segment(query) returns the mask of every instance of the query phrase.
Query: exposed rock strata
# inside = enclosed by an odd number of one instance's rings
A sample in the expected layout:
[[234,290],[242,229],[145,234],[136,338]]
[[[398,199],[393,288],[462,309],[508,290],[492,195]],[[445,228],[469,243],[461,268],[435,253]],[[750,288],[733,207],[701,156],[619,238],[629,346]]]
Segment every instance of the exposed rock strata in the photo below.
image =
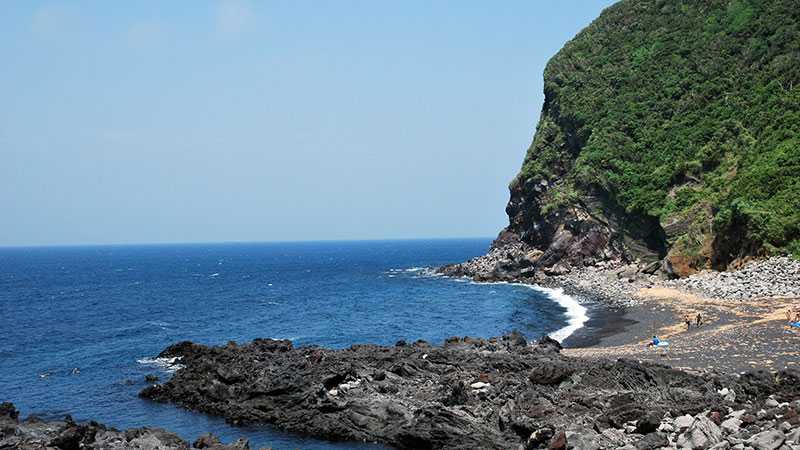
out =
[[795,181],[800,157],[798,142],[798,71],[777,68],[798,66],[798,32],[800,21],[795,2],[789,0],[676,2],[648,0],[623,0],[604,10],[601,15],[571,40],[548,62],[544,72],[544,101],[535,133],[519,172],[509,185],[510,197],[505,210],[510,221],[501,234],[511,235],[539,253],[536,262],[502,268],[506,271],[534,268],[547,274],[604,262],[649,264],[658,261],[670,276],[685,277],[703,270],[736,267],[750,259],[794,251],[800,243],[798,185]]
[[213,450],[249,450],[248,441],[241,439],[230,445],[223,444],[214,436],[210,434],[202,435],[192,446],[175,434],[158,428],[138,428],[119,431],[96,422],[76,423],[68,416],[62,421],[43,421],[33,417],[21,421],[18,412],[12,403],[1,403],[0,408],[0,450],[42,450],[46,449],[75,450],[81,449],[92,450],[124,450],[129,449],[146,450],[187,450],[191,448]]
[[[380,442],[406,449],[463,448],[509,449],[558,448],[657,448],[683,442],[695,447],[721,442],[760,442],[762,431],[778,429],[785,443],[800,424],[797,403],[789,404],[800,396],[800,374],[788,370],[775,375],[764,372],[737,375],[691,374],[659,365],[627,361],[591,361],[564,357],[557,342],[545,338],[537,345],[528,345],[520,335],[489,339],[451,338],[440,348],[421,341],[410,345],[400,341],[395,347],[360,345],[342,350],[292,346],[291,341],[256,340],[249,344],[211,347],[185,342],[169,347],[160,356],[180,358],[183,365],[168,382],[143,389],[141,396],[224,417],[233,424],[271,423],[287,429],[324,438]],[[745,410],[748,423],[732,431],[718,430],[721,421],[737,410]],[[689,414],[686,427],[677,426],[671,418]]]

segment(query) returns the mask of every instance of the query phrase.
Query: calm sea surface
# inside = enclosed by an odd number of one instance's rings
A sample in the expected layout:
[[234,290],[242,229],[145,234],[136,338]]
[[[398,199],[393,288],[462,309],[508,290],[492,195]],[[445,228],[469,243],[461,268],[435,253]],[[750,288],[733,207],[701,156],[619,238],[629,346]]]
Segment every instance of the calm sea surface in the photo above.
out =
[[292,339],[296,345],[313,344],[341,348],[357,343],[392,344],[400,339],[423,339],[437,344],[452,335],[490,337],[517,329],[532,338],[567,326],[567,310],[541,292],[520,285],[482,284],[430,276],[423,268],[461,261],[485,252],[489,239],[394,241],[15,248],[0,249],[0,400],[13,401],[23,413],[58,419],[69,411],[77,420],[94,419],[118,428],[154,426],[172,430],[191,440],[210,430],[228,441],[245,435],[253,447],[266,446],[282,449],[382,448],[376,445],[336,444],[293,435],[270,428],[234,428],[215,418],[140,399],[136,395],[145,385],[145,374],[169,375],[153,358],[169,344],[186,339],[207,344],[223,344],[231,340],[245,342],[260,337]]

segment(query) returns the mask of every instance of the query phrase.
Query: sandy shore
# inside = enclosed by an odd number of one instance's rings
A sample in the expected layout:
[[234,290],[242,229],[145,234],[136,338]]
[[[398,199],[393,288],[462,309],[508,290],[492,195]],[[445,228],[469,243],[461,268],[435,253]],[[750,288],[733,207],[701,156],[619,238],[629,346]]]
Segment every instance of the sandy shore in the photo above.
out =
[[[690,370],[742,371],[757,368],[776,370],[787,368],[800,368],[800,329],[788,326],[785,313],[788,308],[800,306],[800,298],[765,298],[738,300],[706,298],[686,291],[667,287],[641,288],[632,295],[637,304],[622,311],[613,310],[602,313],[593,330],[590,322],[588,329],[566,342],[571,348],[564,350],[568,355],[589,358],[605,357],[655,361]],[[647,348],[647,344],[654,334],[670,343],[668,350]],[[696,318],[698,312],[703,320],[699,327],[694,321],[688,329],[683,317]],[[593,334],[597,335],[594,339],[587,337]]]
[[[467,276],[479,281],[509,281],[563,289],[564,293],[579,300],[588,310],[589,320],[563,341],[567,354],[588,358],[605,357],[655,361],[680,368],[699,370],[743,371],[755,368],[774,370],[800,367],[800,328],[789,327],[786,313],[789,308],[800,310],[800,261],[784,256],[749,261],[737,270],[722,272],[707,270],[682,279],[667,279],[664,273],[651,271],[651,265],[607,261],[591,266],[575,268],[558,275],[543,275],[525,266],[526,249],[518,246],[494,248],[487,254],[462,263],[439,268],[437,272],[452,276]],[[671,343],[668,351],[656,351],[646,346],[654,334]],[[694,320],[688,328],[684,320],[686,315]],[[702,320],[699,327],[693,322],[699,313]]]

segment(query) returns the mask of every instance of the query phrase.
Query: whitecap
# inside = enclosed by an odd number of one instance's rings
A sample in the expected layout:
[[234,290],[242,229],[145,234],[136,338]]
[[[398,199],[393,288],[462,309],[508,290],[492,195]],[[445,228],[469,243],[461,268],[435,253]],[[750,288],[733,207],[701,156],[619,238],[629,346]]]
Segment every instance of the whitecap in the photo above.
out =
[[506,281],[486,282],[478,282],[469,280],[470,284],[501,284],[526,287],[537,291],[545,295],[565,309],[566,309],[567,325],[549,334],[549,337],[561,343],[576,331],[584,326],[589,319],[588,314],[588,310],[573,297],[564,293],[562,288],[548,288],[536,285],[521,283],[511,283]]
[[562,288],[549,288],[533,285],[525,285],[546,295],[551,299],[567,310],[567,325],[549,335],[553,339],[561,343],[576,331],[584,326],[589,319],[587,308],[582,305],[573,297],[564,293]]
[[219,276],[221,274],[217,273],[214,273],[208,276],[214,278]]
[[177,357],[168,358],[166,357],[158,357],[154,358],[146,357],[145,358],[137,359],[137,363],[148,366],[153,366],[158,368],[166,372],[170,373],[174,372],[179,369],[183,368],[182,364],[177,363],[178,359]]
[[409,268],[391,268],[385,273],[399,273],[401,272],[412,273],[424,271],[429,269],[425,267],[411,267]]

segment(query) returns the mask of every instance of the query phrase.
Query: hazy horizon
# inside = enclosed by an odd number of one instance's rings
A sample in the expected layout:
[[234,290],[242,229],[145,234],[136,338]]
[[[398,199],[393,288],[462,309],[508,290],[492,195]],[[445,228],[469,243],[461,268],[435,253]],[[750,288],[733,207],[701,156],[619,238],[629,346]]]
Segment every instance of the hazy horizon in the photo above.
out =
[[133,2],[129,3],[37,1],[0,3],[0,53],[8,65],[0,75],[0,146],[2,158],[0,204],[6,218],[0,231],[0,246],[22,246],[423,239],[493,237],[506,223],[507,185],[519,168],[531,140],[543,100],[542,71],[551,56],[614,1],[590,0],[568,9],[557,3],[509,2],[495,5],[476,2],[379,4],[367,2],[254,2],[229,0],[182,3]]
[[441,237],[379,238],[357,239],[316,239],[282,240],[240,241],[235,240],[225,241],[191,241],[181,242],[177,241],[163,242],[131,242],[109,243],[74,243],[52,244],[20,244],[0,245],[0,249],[21,249],[69,247],[126,247],[171,246],[218,245],[222,245],[297,244],[334,243],[402,242],[425,241],[459,241],[482,240],[493,240],[497,236],[464,236],[460,237]]

